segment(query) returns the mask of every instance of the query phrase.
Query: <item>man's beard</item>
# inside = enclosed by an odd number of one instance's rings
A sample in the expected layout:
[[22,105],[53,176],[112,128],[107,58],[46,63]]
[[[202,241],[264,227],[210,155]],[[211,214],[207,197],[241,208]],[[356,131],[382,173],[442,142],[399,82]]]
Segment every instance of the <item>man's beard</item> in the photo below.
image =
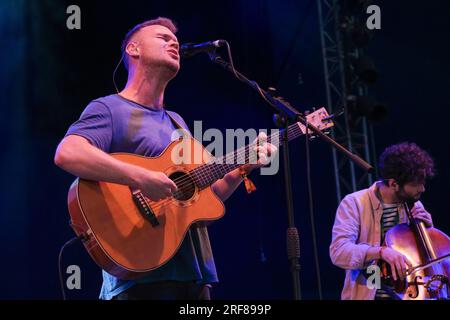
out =
[[420,193],[416,195],[411,195],[405,192],[404,188],[400,188],[400,190],[396,192],[396,196],[400,201],[401,202],[415,202],[419,200],[421,195]]

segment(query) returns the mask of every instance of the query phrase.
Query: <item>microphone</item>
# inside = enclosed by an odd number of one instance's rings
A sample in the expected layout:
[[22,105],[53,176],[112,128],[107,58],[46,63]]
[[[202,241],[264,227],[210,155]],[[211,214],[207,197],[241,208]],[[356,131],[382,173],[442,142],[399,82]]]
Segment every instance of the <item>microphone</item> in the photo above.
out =
[[214,41],[211,41],[198,44],[190,43],[188,43],[181,45],[179,52],[181,57],[186,58],[190,57],[198,53],[203,52],[209,52],[213,51],[219,47],[223,46],[226,42],[225,40],[218,40]]

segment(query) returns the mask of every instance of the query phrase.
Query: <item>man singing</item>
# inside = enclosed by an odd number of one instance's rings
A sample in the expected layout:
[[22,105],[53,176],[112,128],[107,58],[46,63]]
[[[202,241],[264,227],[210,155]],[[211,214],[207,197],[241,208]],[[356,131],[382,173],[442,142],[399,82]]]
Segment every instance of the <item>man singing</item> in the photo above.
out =
[[[164,93],[169,81],[175,77],[180,67],[179,44],[176,36],[177,28],[171,20],[166,18],[157,18],[140,24],[131,29],[125,37],[122,47],[123,58],[128,72],[128,80],[124,89],[119,93],[93,100],[82,113],[80,119],[69,128],[65,137],[59,145],[55,157],[56,165],[78,177],[89,180],[102,181],[126,185],[139,190],[151,200],[156,201],[170,197],[177,187],[164,173],[152,171],[114,159],[107,153],[124,152],[150,157],[158,156],[170,144],[172,134],[178,124],[188,131],[185,121],[177,113],[166,110],[164,104]],[[209,299],[209,287],[218,281],[216,270],[206,227],[191,227],[175,256],[167,263],[138,280],[126,281],[117,278],[103,271],[103,282],[100,299]],[[242,171],[234,170],[212,185],[212,189],[222,201],[226,200],[243,180]],[[276,152],[276,147],[268,143],[258,146],[259,163],[245,166],[246,173],[267,163],[267,156]]]

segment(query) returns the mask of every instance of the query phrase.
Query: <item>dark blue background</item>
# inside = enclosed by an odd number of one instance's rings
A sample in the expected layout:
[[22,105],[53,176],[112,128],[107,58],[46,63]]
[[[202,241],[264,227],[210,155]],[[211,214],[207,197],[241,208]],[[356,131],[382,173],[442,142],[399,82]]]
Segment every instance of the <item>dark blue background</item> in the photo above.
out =
[[[113,93],[112,72],[120,57],[120,45],[125,32],[139,22],[159,16],[168,16],[178,22],[180,43],[224,39],[230,42],[236,67],[265,88],[275,86],[284,97],[301,110],[326,105],[316,1],[224,1],[220,2],[136,1],[119,2],[99,1],[3,1],[0,5],[1,58],[0,81],[1,98],[0,121],[1,139],[0,240],[1,264],[0,299],[60,299],[57,266],[59,247],[74,234],[68,225],[66,195],[73,177],[56,167],[53,162],[55,148],[69,126],[78,116],[91,99]],[[422,200],[433,215],[436,226],[449,234],[450,228],[447,201],[450,194],[447,186],[450,176],[447,134],[450,112],[449,87],[448,3],[443,1],[403,2],[379,2],[382,14],[382,29],[377,32],[368,49],[381,73],[379,80],[369,91],[389,106],[390,115],[387,121],[375,126],[377,152],[389,145],[403,141],[414,141],[431,153],[436,160],[438,175],[428,186]],[[285,234],[287,223],[282,171],[276,176],[253,176],[259,191],[247,196],[242,185],[227,203],[227,214],[209,229],[221,284],[213,291],[213,297],[219,299],[292,299],[292,287],[285,247]],[[194,120],[202,120],[205,128],[273,128],[271,111],[254,92],[208,60],[206,55],[199,55],[184,61],[178,77],[171,82],[166,93],[167,107],[180,113],[191,127]],[[338,299],[344,272],[331,264],[328,254],[332,225],[337,204],[330,147],[316,140],[311,146],[314,199],[323,292],[326,299]],[[291,142],[292,173],[296,220],[301,242],[301,284],[303,298],[318,299],[306,192],[304,140]],[[69,298],[97,298],[101,282],[100,271],[79,243],[65,251],[63,265],[78,264],[82,270],[82,290],[68,293]],[[69,31],[66,27],[66,6],[78,3],[82,12],[82,30]],[[122,67],[117,77],[121,88],[125,82],[125,71]]]

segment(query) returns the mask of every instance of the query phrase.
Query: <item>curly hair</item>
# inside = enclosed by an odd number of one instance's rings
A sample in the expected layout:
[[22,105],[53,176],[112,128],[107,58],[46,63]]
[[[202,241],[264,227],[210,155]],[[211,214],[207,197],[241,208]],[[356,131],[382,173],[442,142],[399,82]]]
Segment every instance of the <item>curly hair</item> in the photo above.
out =
[[425,179],[433,177],[435,173],[434,162],[429,154],[414,143],[405,142],[387,147],[380,156],[379,163],[380,174],[383,180],[388,179],[395,179],[398,184],[402,186],[407,183],[414,182],[424,183]]

